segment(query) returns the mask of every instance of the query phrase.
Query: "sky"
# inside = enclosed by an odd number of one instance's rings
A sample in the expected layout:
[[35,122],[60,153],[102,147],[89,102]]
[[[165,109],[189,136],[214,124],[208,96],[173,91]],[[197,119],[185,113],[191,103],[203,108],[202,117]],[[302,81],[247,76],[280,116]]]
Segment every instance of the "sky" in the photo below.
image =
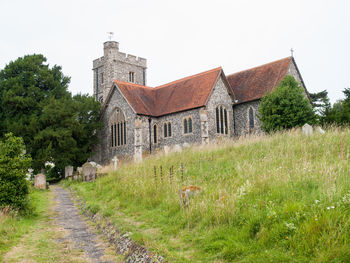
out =
[[290,49],[294,48],[294,57],[301,73],[308,91],[312,93],[327,90],[332,103],[343,98],[342,90],[350,87],[350,13],[350,1],[346,0],[295,0],[291,1],[279,0],[143,0],[29,0],[0,0],[0,70],[11,61],[28,54],[42,54],[47,58],[50,65],[60,65],[65,75],[72,77],[69,89],[73,93],[93,94],[93,84],[92,61],[103,55],[103,42],[108,40],[108,32],[114,32],[113,40],[118,41],[121,52],[136,55],[147,59],[147,86],[156,86],[220,66],[222,66],[226,75],[290,56]]

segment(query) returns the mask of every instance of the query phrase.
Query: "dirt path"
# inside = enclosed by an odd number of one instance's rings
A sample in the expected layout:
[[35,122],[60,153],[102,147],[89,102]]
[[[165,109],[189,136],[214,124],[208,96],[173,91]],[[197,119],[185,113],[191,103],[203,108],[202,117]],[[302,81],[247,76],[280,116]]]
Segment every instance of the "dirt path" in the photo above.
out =
[[63,188],[59,186],[53,186],[51,190],[55,193],[58,205],[56,207],[57,214],[54,219],[63,228],[68,231],[68,235],[63,239],[70,241],[74,247],[84,251],[89,262],[97,262],[101,263],[106,262],[121,262],[112,256],[106,255],[105,251],[107,246],[104,242],[99,239],[98,235],[91,231],[86,223],[80,214],[78,208],[74,204],[72,200],[68,191]]

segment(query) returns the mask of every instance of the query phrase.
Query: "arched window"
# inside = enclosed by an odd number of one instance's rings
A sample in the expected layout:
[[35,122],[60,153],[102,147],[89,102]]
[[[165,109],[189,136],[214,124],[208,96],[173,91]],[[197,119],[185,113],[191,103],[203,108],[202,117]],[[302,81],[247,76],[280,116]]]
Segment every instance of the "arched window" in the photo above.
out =
[[121,109],[117,108],[118,109],[115,109],[110,118],[110,122],[111,136],[111,147],[121,146],[126,144],[127,140],[126,139],[126,123],[125,116]]
[[192,124],[192,118],[190,117],[185,117],[183,121],[183,128],[184,134],[187,134],[192,133],[193,129]]
[[167,127],[167,123],[164,123],[164,129],[163,127],[164,135],[165,138],[168,137],[168,133],[167,129],[168,131]]
[[171,137],[171,132],[172,134],[171,127],[171,123],[169,122],[165,123],[164,124],[163,130],[164,136],[164,138]]
[[172,135],[171,123],[169,121],[168,126],[168,134],[170,138]]
[[250,107],[249,110],[249,129],[254,129],[254,112],[252,107]]
[[219,107],[216,107],[216,129],[217,133],[222,134],[228,134],[228,113],[225,107],[221,106],[217,106]]
[[158,143],[158,127],[159,126],[155,125],[153,127],[153,143],[156,144]]

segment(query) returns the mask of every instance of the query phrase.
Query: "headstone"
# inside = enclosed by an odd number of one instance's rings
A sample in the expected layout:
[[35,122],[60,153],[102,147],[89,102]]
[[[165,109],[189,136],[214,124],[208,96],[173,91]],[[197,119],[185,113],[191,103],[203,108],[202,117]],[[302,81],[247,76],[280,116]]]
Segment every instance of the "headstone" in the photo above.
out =
[[315,131],[321,134],[325,134],[325,131],[319,126],[318,125],[315,129]]
[[65,169],[65,178],[67,178],[73,176],[73,166],[66,166]]
[[168,146],[164,146],[164,154],[167,155],[168,155],[170,151],[170,147]]
[[173,149],[175,153],[176,152],[182,152],[182,147],[180,145],[176,144]]
[[77,170],[78,180],[81,181],[83,180],[82,175],[82,167],[77,167]]
[[96,167],[95,167],[89,162],[85,162],[87,163],[83,164],[82,169],[83,180],[86,181],[91,181],[95,180],[96,176]]
[[117,166],[119,159],[118,160],[117,156],[114,156],[112,160],[113,162],[113,168],[115,172],[117,170]]
[[312,125],[311,127],[310,125],[306,123],[307,124],[304,124],[302,128],[302,132],[303,134],[308,136],[312,135],[313,131]]
[[35,175],[34,182],[34,187],[38,189],[46,189],[46,178],[45,174],[40,173],[40,174]]
[[186,142],[184,143],[183,144],[183,148],[189,148],[190,146],[190,144]]

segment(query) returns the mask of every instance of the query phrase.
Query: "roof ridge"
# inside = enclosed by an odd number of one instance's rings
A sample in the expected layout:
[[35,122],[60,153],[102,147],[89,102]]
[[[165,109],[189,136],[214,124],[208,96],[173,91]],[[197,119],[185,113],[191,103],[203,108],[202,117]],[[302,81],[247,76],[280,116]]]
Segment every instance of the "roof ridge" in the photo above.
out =
[[132,86],[136,86],[138,87],[152,89],[153,91],[154,87],[146,86],[134,83],[124,81],[118,80],[114,80],[113,82],[118,84],[119,83],[128,85]]
[[221,71],[222,69],[221,65],[220,67],[219,67],[209,70],[199,73],[189,76],[173,81],[156,87],[153,89],[158,89],[162,88],[171,84],[174,84],[179,82],[184,81],[191,78],[196,77],[213,72],[220,69]]
[[283,61],[283,60],[292,59],[292,56],[290,56],[277,60],[267,63],[257,66],[247,69],[236,72],[231,74],[227,76],[227,78],[236,74],[241,73],[243,72],[252,70],[258,68],[272,64]]

